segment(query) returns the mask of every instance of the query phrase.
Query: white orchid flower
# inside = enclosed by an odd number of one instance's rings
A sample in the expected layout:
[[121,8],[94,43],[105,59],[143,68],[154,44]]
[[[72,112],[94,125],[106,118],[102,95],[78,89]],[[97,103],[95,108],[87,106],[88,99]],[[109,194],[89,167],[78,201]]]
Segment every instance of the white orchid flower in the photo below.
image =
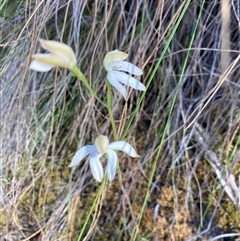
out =
[[134,89],[142,91],[145,91],[146,89],[145,85],[144,85],[139,81],[131,76],[123,72],[127,72],[133,75],[139,76],[143,74],[142,70],[136,66],[126,61],[124,61],[128,56],[129,55],[125,53],[118,50],[115,50],[108,53],[107,54],[104,59],[104,66],[107,72],[108,72],[107,77],[108,80],[110,84],[116,88],[123,96],[126,100],[128,94],[127,90],[122,84],[129,86]]
[[103,178],[104,174],[103,173],[103,169],[102,165],[100,161],[100,159],[105,153],[107,156],[108,161],[107,164],[107,170],[108,178],[111,182],[114,178],[116,173],[117,163],[118,160],[116,152],[114,150],[122,151],[128,154],[129,156],[134,157],[139,157],[135,150],[129,143],[122,141],[117,141],[109,144],[109,140],[107,136],[101,135],[95,139],[94,145],[88,145],[81,148],[75,154],[69,167],[73,167],[77,165],[88,155],[90,155],[90,168],[94,178],[99,182],[101,182]]
[[41,54],[34,54],[32,57],[35,59],[31,62],[30,67],[30,69],[40,72],[46,72],[50,70],[54,67],[60,67],[67,68],[71,70],[75,65],[76,67],[76,58],[74,52],[71,47],[63,43],[62,43],[55,41],[46,40],[40,39],[40,46],[51,53]]

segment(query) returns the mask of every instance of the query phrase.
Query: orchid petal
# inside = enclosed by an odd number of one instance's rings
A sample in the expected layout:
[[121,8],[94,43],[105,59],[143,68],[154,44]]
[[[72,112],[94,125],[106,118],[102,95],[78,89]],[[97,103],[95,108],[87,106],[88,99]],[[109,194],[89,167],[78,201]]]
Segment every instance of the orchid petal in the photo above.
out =
[[120,72],[115,71],[111,71],[113,72],[109,72],[107,75],[107,78],[110,84],[118,90],[123,96],[126,101],[128,94],[128,93],[127,89],[121,84],[119,83],[117,75]]
[[115,151],[110,149],[107,149],[107,153],[106,151],[108,157],[107,168],[108,178],[111,182],[114,178],[116,173],[117,163],[117,159],[118,161],[117,155]]
[[139,156],[136,152],[134,148],[128,143],[124,141],[117,141],[115,142],[114,142],[108,145],[108,149],[117,150],[122,151],[128,154],[129,156],[134,157],[139,157]]
[[30,65],[29,68],[35,71],[42,72],[46,72],[52,69],[55,66],[47,64],[43,62],[37,60],[33,60]]
[[108,71],[112,71],[112,62],[120,62],[124,60],[128,57],[128,54],[127,54],[116,49],[116,50],[108,52],[105,57],[103,62],[104,64],[105,69]]
[[93,177],[99,182],[101,182],[103,178],[103,169],[102,165],[100,161],[100,157],[103,155],[96,152],[94,153],[93,153],[90,159],[90,166]]
[[32,57],[36,60],[46,64],[51,65],[55,67],[60,66],[58,67],[68,68],[70,69],[71,67],[69,63],[66,59],[56,55],[50,54],[34,54]]
[[39,40],[42,47],[43,48],[48,51],[54,55],[58,56],[64,59],[65,59],[65,61],[69,63],[70,69],[76,65],[76,58],[74,52],[71,47],[63,43],[61,43],[56,41],[40,39],[41,40]]
[[93,145],[88,145],[86,146],[85,146],[79,149],[74,156],[70,165],[68,166],[71,167],[78,165],[87,155],[88,155],[97,151],[95,146]]
[[111,73],[115,75],[113,76],[116,76],[117,81],[121,82],[122,83],[131,87],[132,88],[137,89],[135,90],[145,91],[146,89],[145,84],[144,86],[141,82],[127,74],[119,71],[112,71]]
[[125,61],[122,61],[121,63],[121,67],[117,70],[125,71],[131,74],[139,76],[143,74],[142,70],[133,64],[129,62]]

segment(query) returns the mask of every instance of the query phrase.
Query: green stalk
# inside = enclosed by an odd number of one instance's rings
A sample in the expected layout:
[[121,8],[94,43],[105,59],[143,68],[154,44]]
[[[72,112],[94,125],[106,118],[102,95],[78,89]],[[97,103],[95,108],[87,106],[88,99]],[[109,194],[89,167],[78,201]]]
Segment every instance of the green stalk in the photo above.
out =
[[116,127],[113,115],[112,108],[112,101],[111,90],[111,86],[109,82],[107,80],[107,107],[109,115],[110,120],[112,127],[114,141],[117,141],[117,134]]
[[102,105],[108,109],[108,106],[98,97],[96,93],[91,87],[88,82],[86,78],[80,70],[79,70],[77,66],[74,66],[71,70],[72,73],[80,80],[81,80],[89,91],[91,95],[97,99],[99,103],[103,104]]
[[99,188],[96,196],[91,207],[86,219],[84,223],[80,233],[77,240],[78,241],[82,240],[82,237],[88,223],[89,223],[90,217],[94,210],[99,199],[103,189],[106,184],[107,180],[107,176],[106,174]]
[[93,89],[92,89],[83,73],[79,70],[77,66],[76,66],[71,69],[71,70],[74,75],[77,76],[78,79],[81,80],[89,91],[91,95],[97,99],[103,106],[107,108],[109,115],[110,120],[112,127],[114,141],[118,140],[117,139],[117,134],[115,122],[113,117],[112,106],[111,86],[107,80],[107,104],[104,103],[97,95]]

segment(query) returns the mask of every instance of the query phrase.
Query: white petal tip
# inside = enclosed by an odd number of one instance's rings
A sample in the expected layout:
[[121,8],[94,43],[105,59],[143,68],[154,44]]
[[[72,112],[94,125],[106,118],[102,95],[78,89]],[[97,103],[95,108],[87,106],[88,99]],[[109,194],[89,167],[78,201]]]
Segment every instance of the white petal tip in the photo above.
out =
[[100,183],[102,182],[102,179],[97,179],[95,178],[96,181]]
[[139,158],[140,157],[136,152],[134,148],[131,148],[128,153],[131,157],[135,158]]
[[43,63],[39,62],[41,61],[33,60],[30,65],[29,68],[32,70],[39,72],[46,72],[50,71],[53,67],[53,66]]
[[134,158],[140,158],[140,156],[136,153],[135,149],[131,149],[131,152],[129,152],[129,155]]
[[77,166],[79,164],[81,160],[79,160],[81,159],[77,160],[74,158],[68,167],[71,168]]
[[[94,179],[98,182],[101,183],[103,179],[103,173],[99,175],[93,175]],[[93,174],[93,173],[92,172],[92,174]]]
[[113,181],[114,179],[114,177],[112,177],[107,179],[110,181]]
[[70,164],[68,167],[71,168],[77,165]]
[[137,79],[134,87],[134,89],[141,91],[146,91],[146,86],[143,84],[138,80]]
[[128,92],[126,88],[121,84],[119,82],[117,78],[119,72],[118,71],[114,71],[109,73],[108,72],[107,78],[110,84],[118,90],[124,98],[126,101],[128,94]]
[[138,90],[142,91],[146,91],[146,89],[145,85],[141,84],[138,89]]
[[142,75],[143,73],[143,72],[140,68],[137,75]]

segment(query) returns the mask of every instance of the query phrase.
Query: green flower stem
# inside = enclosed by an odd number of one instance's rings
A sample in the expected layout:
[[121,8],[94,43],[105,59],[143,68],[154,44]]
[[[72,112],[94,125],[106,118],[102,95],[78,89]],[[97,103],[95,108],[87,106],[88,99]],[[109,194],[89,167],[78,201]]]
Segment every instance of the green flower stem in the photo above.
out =
[[91,215],[93,212],[96,207],[97,209],[97,204],[100,197],[107,182],[107,176],[106,174],[97,192],[97,194],[95,198],[88,214],[82,228],[77,240],[78,241],[82,240],[82,237],[86,229],[87,225],[89,225],[90,222],[89,222]]
[[107,108],[109,115],[110,121],[112,126],[114,142],[115,141],[117,140],[117,135],[115,122],[113,117],[112,108],[112,103],[111,90],[111,86],[109,82],[107,80],[107,104],[104,103],[97,95],[93,89],[92,89],[83,73],[79,70],[77,66],[76,66],[71,69],[71,70],[74,75],[77,76],[78,79],[82,81],[89,91],[91,95],[97,99],[103,106]]
[[107,80],[107,107],[109,115],[110,120],[112,127],[114,141],[117,141],[117,134],[116,127],[113,115],[112,108],[112,101],[111,90],[111,86],[109,82]]
[[80,70],[79,70],[77,66],[74,66],[71,70],[71,71],[78,79],[82,81],[89,91],[91,95],[97,99],[99,103],[103,104],[102,105],[108,109],[108,105],[107,105],[98,97],[96,93],[91,87],[88,82],[86,78]]

